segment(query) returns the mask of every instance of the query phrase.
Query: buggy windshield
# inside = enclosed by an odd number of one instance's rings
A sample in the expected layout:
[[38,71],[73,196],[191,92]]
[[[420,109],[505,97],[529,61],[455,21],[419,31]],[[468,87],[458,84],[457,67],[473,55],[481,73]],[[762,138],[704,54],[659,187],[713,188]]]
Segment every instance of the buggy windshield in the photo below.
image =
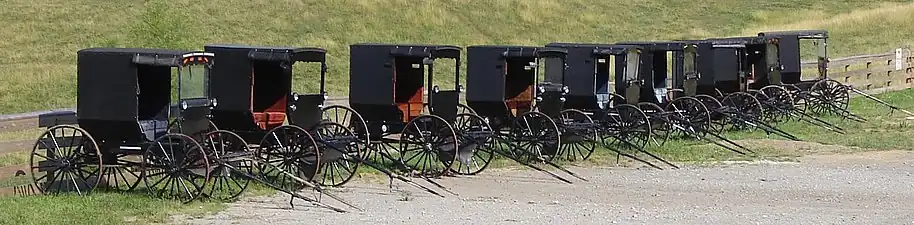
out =
[[632,50],[627,53],[626,58],[626,65],[624,77],[625,81],[634,81],[638,80],[638,73],[640,65],[640,52],[636,50]]
[[687,79],[696,79],[699,75],[697,71],[697,55],[695,46],[687,46],[683,52],[683,73]]
[[190,64],[183,67],[179,76],[179,99],[204,99],[208,98],[208,91],[209,70],[207,65],[203,64]]

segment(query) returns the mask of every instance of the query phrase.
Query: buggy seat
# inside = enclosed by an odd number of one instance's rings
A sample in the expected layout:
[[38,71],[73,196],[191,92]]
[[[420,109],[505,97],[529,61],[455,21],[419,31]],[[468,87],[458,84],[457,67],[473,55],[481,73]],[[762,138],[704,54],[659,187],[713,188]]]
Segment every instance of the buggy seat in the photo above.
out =
[[261,112],[255,112],[252,110],[253,117],[256,124],[261,128],[267,130],[283,125],[286,119],[286,97],[282,97],[281,99]]

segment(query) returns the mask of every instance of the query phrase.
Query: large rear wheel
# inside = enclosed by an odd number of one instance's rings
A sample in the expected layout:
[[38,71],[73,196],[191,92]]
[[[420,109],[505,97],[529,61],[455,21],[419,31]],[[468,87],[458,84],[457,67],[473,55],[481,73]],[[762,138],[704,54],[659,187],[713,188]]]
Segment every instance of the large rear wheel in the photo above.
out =
[[30,155],[30,165],[33,181],[39,192],[46,194],[57,194],[67,192],[73,192],[80,195],[85,195],[91,192],[100,183],[102,163],[101,153],[95,140],[83,128],[67,125],[59,125],[49,128],[36,142]]
[[456,158],[458,146],[458,140],[454,130],[449,123],[440,117],[432,115],[422,115],[409,121],[404,128],[400,136],[400,156],[399,161],[405,164],[413,172],[422,177],[438,177],[450,170]]

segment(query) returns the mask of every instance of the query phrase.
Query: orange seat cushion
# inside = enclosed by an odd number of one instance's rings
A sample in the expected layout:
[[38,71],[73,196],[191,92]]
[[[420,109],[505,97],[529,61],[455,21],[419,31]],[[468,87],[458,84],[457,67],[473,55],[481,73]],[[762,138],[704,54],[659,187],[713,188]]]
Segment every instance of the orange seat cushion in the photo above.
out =
[[259,127],[266,130],[275,128],[276,127],[281,126],[284,122],[286,118],[286,114],[281,112],[265,112],[261,113],[253,113],[254,120]]

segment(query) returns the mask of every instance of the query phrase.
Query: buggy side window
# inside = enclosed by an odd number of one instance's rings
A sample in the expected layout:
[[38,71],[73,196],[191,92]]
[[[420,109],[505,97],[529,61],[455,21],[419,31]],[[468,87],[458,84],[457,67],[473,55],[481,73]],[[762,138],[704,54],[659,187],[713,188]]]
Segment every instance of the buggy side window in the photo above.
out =
[[545,76],[543,81],[555,84],[563,84],[563,75],[565,68],[565,64],[563,59],[559,58],[554,58],[550,57],[548,58],[544,58],[545,64]]
[[183,67],[179,76],[179,94],[181,99],[204,99],[208,98],[208,90],[209,70],[207,65],[203,64],[190,64]]
[[636,51],[631,51],[627,53],[626,60],[626,65],[624,77],[625,81],[638,81],[638,74],[640,66],[640,52]]
[[697,69],[697,54],[695,46],[687,46],[683,52],[683,72],[686,79],[696,79],[700,78]]

